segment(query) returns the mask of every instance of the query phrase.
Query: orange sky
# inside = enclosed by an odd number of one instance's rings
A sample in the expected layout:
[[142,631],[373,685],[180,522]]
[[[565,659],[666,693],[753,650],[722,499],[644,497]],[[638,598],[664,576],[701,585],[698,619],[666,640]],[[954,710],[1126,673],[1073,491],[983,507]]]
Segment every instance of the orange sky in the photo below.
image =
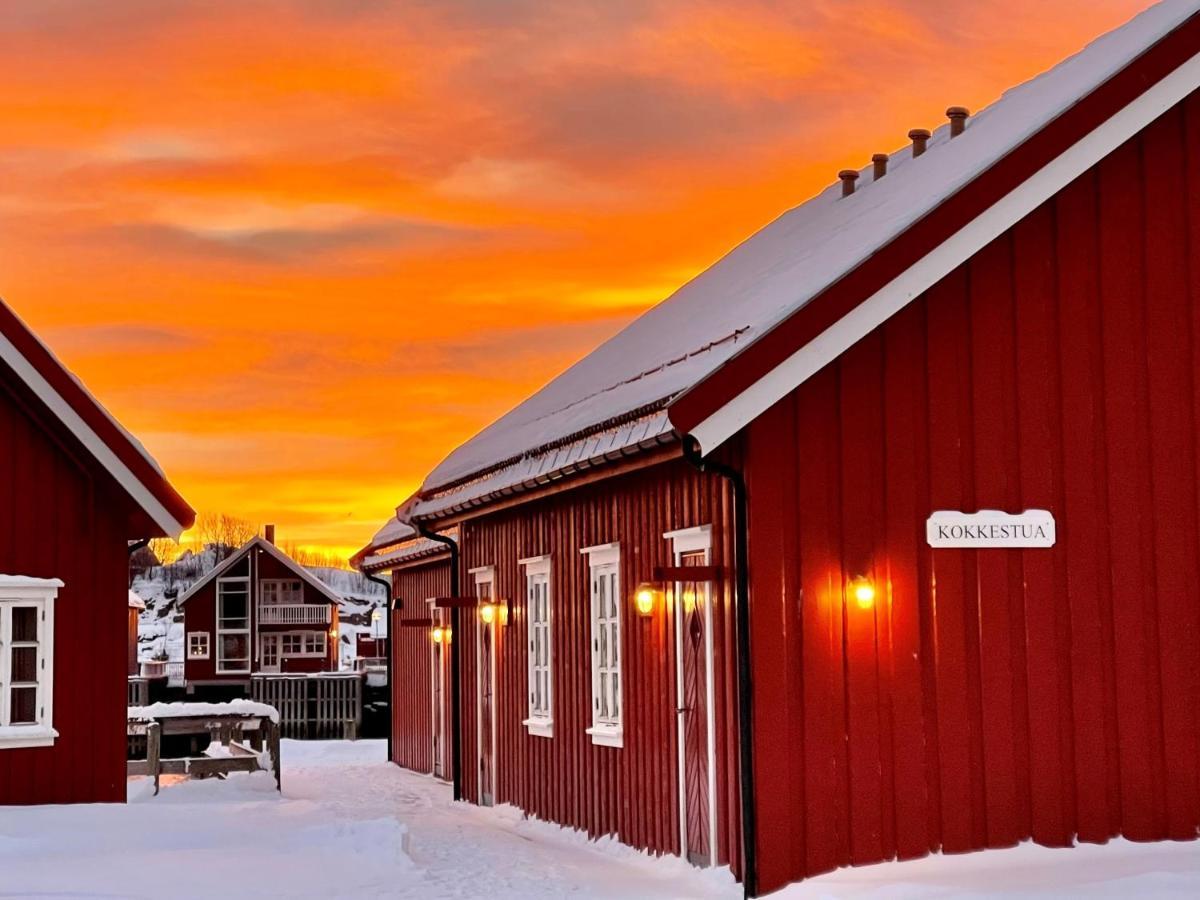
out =
[[948,104],[980,107],[1150,4],[1143,0],[809,0],[805,2],[654,0],[426,0],[399,3],[380,0],[3,0],[0,20],[0,293],[149,448],[193,506],[279,525],[280,539],[346,554],[359,547],[445,453],[761,225],[877,151],[897,148],[910,127],[935,127]]

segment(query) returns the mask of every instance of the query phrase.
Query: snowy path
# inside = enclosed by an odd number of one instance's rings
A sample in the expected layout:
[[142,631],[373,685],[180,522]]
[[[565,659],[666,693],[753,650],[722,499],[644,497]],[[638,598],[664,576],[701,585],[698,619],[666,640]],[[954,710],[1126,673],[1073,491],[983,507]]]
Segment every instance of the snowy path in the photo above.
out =
[[[129,806],[0,808],[0,898],[71,900],[160,900],[164,898],[402,898],[636,898],[736,898],[742,895],[727,871],[700,872],[675,859],[653,859],[609,841],[593,842],[550,825],[523,820],[514,809],[486,810],[450,802],[448,787],[385,764],[382,742],[284,743],[284,792],[281,800],[267,775],[234,776],[227,782],[184,782],[165,787],[159,798],[147,797],[145,780],[133,783]],[[836,897],[918,898],[981,897],[1200,897],[1200,844],[1135,844],[1119,842],[1058,852],[1028,845],[1012,850],[843,870],[773,895],[781,900]]]

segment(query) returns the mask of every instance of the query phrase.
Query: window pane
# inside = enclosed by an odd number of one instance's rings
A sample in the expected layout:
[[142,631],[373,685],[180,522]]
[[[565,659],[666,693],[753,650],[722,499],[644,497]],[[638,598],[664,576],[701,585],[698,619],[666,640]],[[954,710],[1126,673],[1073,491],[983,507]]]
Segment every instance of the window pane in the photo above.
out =
[[222,658],[228,661],[246,660],[249,656],[249,638],[245,635],[223,635],[221,639]]
[[12,641],[17,642],[37,642],[37,631],[38,609],[34,607],[23,607],[19,606],[12,609]]
[[37,647],[17,647],[12,650],[12,683],[28,683],[37,681]]
[[10,693],[11,707],[10,724],[16,725],[36,723],[36,688],[32,687],[12,688]]

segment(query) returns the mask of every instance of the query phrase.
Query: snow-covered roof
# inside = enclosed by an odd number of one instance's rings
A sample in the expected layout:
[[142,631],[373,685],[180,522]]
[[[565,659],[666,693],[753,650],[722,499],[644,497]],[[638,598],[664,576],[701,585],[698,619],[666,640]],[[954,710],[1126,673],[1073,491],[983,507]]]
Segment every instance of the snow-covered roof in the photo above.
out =
[[189,587],[177,600],[177,605],[183,604],[208,584],[225,573],[249,554],[256,547],[272,556],[332,603],[340,605],[342,599],[334,590],[273,544],[260,536],[254,536],[236,551]]
[[[353,563],[364,572],[381,572],[398,565],[408,563],[449,552],[448,547],[443,543],[423,537],[414,537],[415,532],[409,527],[407,540],[392,540],[385,543],[372,543],[355,557]],[[446,536],[457,541],[458,535],[458,528],[451,528],[442,533]],[[391,534],[401,533],[399,529],[394,529]]]
[[131,590],[128,593],[128,607],[134,609],[145,609],[146,607],[145,601],[137,594]]
[[176,538],[193,523],[196,514],[167,481],[162,470],[140,442],[129,433],[4,302],[0,299],[0,360],[77,440],[97,462],[167,536]]
[[[427,477],[416,499],[402,512],[407,516],[430,516],[468,505],[491,480],[506,488],[523,482],[531,474],[555,468],[551,456],[583,435],[602,427],[607,435],[631,419],[646,420],[702,381],[947,200],[1121,70],[1197,11],[1198,0],[1165,0],[1048,71],[1004,95],[969,121],[965,132],[951,140],[947,124],[935,131],[924,155],[914,158],[908,145],[891,154],[886,177],[874,183],[865,167],[856,192],[844,198],[837,183],[775,220],[501,418],[449,454]],[[609,441],[608,453],[619,453],[645,437],[630,430]],[[672,428],[666,413],[654,425],[665,434]]]

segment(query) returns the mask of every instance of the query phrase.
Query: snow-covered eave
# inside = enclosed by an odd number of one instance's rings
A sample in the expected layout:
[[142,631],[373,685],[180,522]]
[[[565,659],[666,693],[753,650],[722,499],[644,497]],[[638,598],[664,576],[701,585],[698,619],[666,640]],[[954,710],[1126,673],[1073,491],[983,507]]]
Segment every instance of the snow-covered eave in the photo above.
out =
[[602,475],[604,469],[638,456],[644,456],[656,450],[678,449],[679,435],[668,429],[631,444],[620,446],[596,455],[587,456],[571,463],[494,489],[475,494],[458,491],[439,494],[429,497],[417,496],[401,509],[401,514],[408,521],[441,526],[480,514],[491,507],[529,495],[529,499],[542,492],[588,474]]
[[449,549],[446,545],[432,541],[426,541],[419,546],[401,548],[388,552],[379,553],[363,558],[358,564],[358,568],[365,573],[383,572],[393,568],[431,560],[449,554]]

